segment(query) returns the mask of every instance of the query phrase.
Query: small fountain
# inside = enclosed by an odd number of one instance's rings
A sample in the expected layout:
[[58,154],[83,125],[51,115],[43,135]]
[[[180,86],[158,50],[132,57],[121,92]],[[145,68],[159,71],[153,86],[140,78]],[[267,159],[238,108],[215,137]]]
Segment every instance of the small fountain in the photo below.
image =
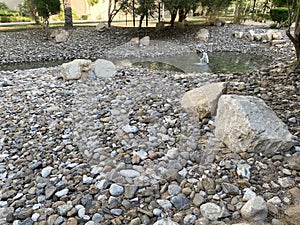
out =
[[204,53],[203,51],[202,56],[200,59],[200,65],[202,65],[209,64],[209,60],[208,55],[205,51]]

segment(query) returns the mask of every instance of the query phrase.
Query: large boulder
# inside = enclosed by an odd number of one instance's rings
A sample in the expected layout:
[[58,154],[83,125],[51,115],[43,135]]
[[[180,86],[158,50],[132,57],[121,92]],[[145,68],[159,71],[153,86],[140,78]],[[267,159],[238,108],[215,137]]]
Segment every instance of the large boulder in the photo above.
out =
[[54,39],[56,43],[66,42],[68,40],[69,36],[69,32],[63,29],[55,29],[50,35],[50,37]]
[[106,24],[102,22],[100,22],[100,23],[96,25],[96,30],[99,32],[103,32],[108,28]]
[[198,117],[201,119],[207,117],[209,117],[215,115],[219,98],[224,92],[226,88],[226,84],[224,83],[212,83],[189,91],[185,93],[182,99],[181,104],[184,109],[193,116]]
[[146,36],[140,39],[140,46],[149,46],[150,44],[150,37],[148,36]]
[[61,74],[65,81],[66,80],[77,80],[82,78],[86,78],[88,75],[89,71],[91,68],[92,61],[91,60],[81,59],[76,59],[72,61],[71,62],[62,64],[61,67]]
[[250,30],[244,34],[244,38],[249,41],[253,41],[254,40],[255,32],[252,30]]
[[217,114],[215,121],[215,136],[225,143],[229,148],[238,152],[254,152],[263,153],[270,155],[280,152],[289,150],[293,146],[296,144],[294,137],[288,130],[287,126],[279,119],[271,108],[266,105],[264,101],[256,97],[231,95],[224,95],[219,98]]
[[103,59],[99,59],[94,62],[94,67],[93,69],[96,76],[97,77],[102,77],[106,78],[113,77],[116,72],[116,68],[114,64],[110,61]]
[[204,28],[200,29],[196,34],[195,39],[199,41],[207,41],[209,38],[209,30]]

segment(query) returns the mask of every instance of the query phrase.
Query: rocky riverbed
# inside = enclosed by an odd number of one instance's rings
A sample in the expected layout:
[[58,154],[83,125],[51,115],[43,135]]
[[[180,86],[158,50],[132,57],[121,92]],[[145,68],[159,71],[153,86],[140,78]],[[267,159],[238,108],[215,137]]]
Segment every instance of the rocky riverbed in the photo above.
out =
[[[237,51],[254,52],[258,55],[273,58],[273,63],[269,67],[248,73],[220,74],[185,74],[119,66],[114,78],[99,78],[75,81],[61,81],[59,67],[9,71],[0,71],[0,186],[0,224],[83,224],[87,225],[100,224],[247,224],[299,224],[300,192],[300,145],[279,154],[267,157],[262,154],[233,152],[213,136],[214,120],[210,118],[200,121],[192,117],[181,108],[180,101],[185,92],[208,83],[223,81],[229,82],[227,93],[256,96],[263,99],[288,126],[291,133],[300,139],[299,74],[290,72],[291,60],[279,62],[294,55],[289,41],[280,46],[239,40],[232,37],[232,30],[246,30],[254,27],[228,26],[224,28],[210,28],[214,51]],[[200,28],[191,27],[182,32],[167,29],[164,35],[155,31],[117,28],[99,34],[92,28],[78,28],[72,31],[68,42],[59,44],[42,40],[35,30],[12,33],[0,33],[1,45],[1,63],[58,59],[89,58],[118,58],[131,55],[154,56],[162,54],[171,55],[193,51],[198,48],[208,48],[207,44],[194,41],[194,32]],[[150,35],[155,44],[146,48],[131,49],[125,44],[133,37]],[[266,218],[259,222],[252,219]]]

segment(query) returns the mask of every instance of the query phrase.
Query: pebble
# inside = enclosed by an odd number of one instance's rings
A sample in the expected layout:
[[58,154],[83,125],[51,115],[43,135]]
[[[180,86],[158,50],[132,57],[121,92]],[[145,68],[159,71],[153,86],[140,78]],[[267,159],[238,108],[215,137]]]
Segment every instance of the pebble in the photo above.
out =
[[109,189],[110,194],[113,196],[118,196],[124,193],[124,187],[117,184],[112,184]]

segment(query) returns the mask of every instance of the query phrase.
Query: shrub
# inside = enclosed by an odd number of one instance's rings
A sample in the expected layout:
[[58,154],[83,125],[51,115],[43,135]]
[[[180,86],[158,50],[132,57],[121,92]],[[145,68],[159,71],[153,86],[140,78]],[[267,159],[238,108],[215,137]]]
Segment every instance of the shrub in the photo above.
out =
[[279,23],[282,23],[288,20],[288,8],[274,8],[270,10],[270,14],[272,21]]

